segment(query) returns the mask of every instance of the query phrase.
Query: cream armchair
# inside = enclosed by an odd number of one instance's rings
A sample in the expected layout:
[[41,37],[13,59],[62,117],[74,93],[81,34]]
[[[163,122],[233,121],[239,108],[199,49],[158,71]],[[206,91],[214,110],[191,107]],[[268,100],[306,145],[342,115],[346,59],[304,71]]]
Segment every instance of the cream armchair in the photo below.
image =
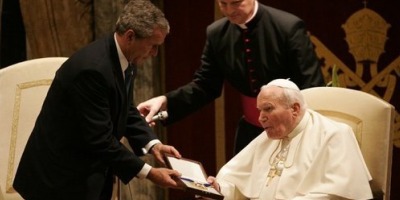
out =
[[332,119],[346,123],[352,127],[360,146],[365,161],[373,179],[371,183],[372,190],[374,194],[374,199],[381,199],[390,200],[390,194],[391,175],[392,157],[392,140],[394,128],[394,107],[385,101],[365,92],[351,89],[336,87],[317,87],[301,90],[308,105],[308,107]]
[[0,70],[0,138],[0,199],[9,200],[22,199],[12,188],[13,180],[23,151],[28,138],[33,128],[35,121],[56,71],[67,58],[63,57],[49,57],[47,58],[34,59],[15,64]]

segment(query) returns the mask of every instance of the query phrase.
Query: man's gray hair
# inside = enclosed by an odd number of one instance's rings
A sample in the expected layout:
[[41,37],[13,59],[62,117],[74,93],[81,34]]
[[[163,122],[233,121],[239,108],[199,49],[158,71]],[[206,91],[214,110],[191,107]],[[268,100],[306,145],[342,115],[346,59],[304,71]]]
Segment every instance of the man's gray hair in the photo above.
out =
[[130,0],[125,6],[117,21],[115,31],[119,34],[124,34],[127,30],[131,29],[135,32],[135,36],[140,39],[141,38],[145,38],[149,37],[153,35],[154,28],[160,28],[168,33],[169,33],[169,25],[168,21],[165,17],[163,12],[148,0]]
[[279,87],[283,89],[283,98],[284,98],[286,102],[284,102],[287,106],[291,106],[296,102],[300,103],[301,109],[306,109],[307,105],[299,88],[296,84],[288,79],[276,79],[261,87],[266,88],[274,86]]

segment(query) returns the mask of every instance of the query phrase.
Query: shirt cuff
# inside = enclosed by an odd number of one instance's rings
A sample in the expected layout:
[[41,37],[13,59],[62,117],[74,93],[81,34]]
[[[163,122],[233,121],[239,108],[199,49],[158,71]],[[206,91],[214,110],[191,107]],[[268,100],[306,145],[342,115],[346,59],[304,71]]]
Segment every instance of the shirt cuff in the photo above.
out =
[[147,145],[146,144],[144,148],[142,148],[142,152],[145,154],[149,153],[150,149],[156,144],[161,143],[161,141],[157,139],[153,140],[151,140]]
[[147,177],[148,174],[152,168],[151,166],[146,163],[144,165],[137,175],[137,176],[139,179],[143,179]]

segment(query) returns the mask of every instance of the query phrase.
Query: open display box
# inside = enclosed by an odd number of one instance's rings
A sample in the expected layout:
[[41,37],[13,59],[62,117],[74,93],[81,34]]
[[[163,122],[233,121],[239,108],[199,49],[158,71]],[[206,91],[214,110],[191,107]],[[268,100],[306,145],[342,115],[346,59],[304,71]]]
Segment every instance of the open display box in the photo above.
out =
[[165,154],[166,162],[167,166],[171,169],[176,170],[182,174],[180,178],[180,186],[181,184],[183,189],[196,195],[213,199],[221,200],[225,197],[212,187],[207,181],[207,175],[201,163],[197,161],[185,158],[181,158],[179,159],[169,154]]

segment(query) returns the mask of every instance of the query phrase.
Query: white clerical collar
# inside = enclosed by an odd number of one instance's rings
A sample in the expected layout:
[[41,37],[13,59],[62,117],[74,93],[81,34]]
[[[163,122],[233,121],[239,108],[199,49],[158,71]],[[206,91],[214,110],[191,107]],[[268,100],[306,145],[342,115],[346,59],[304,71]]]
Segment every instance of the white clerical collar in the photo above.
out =
[[243,29],[247,29],[246,23],[247,23],[253,19],[258,11],[258,1],[255,1],[255,5],[253,15],[243,24],[238,24],[239,27]]
[[120,63],[122,71],[123,76],[124,78],[124,72],[127,68],[129,64],[128,61],[122,52],[122,50],[121,50],[116,38],[116,33],[114,33],[114,38],[116,45],[117,50]]
[[307,124],[308,119],[309,121],[310,116],[309,112],[305,111],[304,115],[300,122],[299,123],[294,129],[288,136],[289,140],[290,140],[296,136],[304,130]]

